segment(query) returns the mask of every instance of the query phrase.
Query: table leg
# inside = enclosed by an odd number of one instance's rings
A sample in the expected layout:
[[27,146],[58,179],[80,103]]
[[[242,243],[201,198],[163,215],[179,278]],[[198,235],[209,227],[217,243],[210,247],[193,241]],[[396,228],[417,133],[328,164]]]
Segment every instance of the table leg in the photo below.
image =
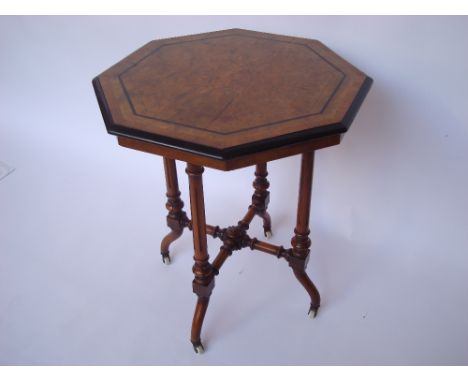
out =
[[309,225],[313,171],[314,159],[314,151],[302,154],[299,195],[296,226],[294,231],[295,235],[291,241],[293,248],[291,259],[289,261],[290,264],[296,277],[308,293],[311,299],[311,303],[309,311],[309,316],[313,319],[316,315],[320,305],[320,296],[317,289],[306,273],[306,268],[309,256],[311,242],[309,236],[310,232]]
[[186,214],[183,210],[184,204],[180,197],[181,194],[179,189],[177,171],[175,160],[163,157],[166,180],[166,187],[167,191],[166,195],[168,199],[166,205],[169,212],[167,216],[167,224],[172,231],[164,237],[161,243],[161,255],[165,264],[170,264],[169,248],[170,244],[180,237],[182,234],[185,226],[184,224],[187,219]]
[[194,252],[194,258],[195,262],[192,269],[194,274],[193,287],[193,291],[198,297],[192,324],[191,336],[191,340],[196,353],[202,353],[204,350],[200,337],[203,322],[208,305],[211,293],[214,287],[214,272],[209,260],[207,248],[206,225],[202,174],[205,169],[201,166],[195,165],[188,163],[186,170],[189,178],[190,198],[192,221]]
[[271,218],[267,210],[269,202],[269,183],[267,179],[268,172],[267,171],[267,163],[260,163],[256,165],[255,177],[256,176],[255,180],[253,184],[255,191],[252,197],[252,205],[257,215],[262,218],[263,222],[264,233],[267,238],[271,237],[272,233],[271,228]]

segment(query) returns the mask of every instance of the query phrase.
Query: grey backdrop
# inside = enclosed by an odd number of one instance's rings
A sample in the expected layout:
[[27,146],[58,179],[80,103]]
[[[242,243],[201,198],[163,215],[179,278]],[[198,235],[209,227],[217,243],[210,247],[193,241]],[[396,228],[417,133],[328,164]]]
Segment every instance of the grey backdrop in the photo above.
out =
[[[468,201],[467,153],[468,85],[468,19],[464,17],[1,17],[0,22],[0,160],[17,169],[0,182],[0,364],[468,364]],[[316,320],[307,319],[308,298],[285,262],[246,249],[229,258],[218,279],[202,333],[207,351],[203,356],[196,356],[188,340],[195,298],[191,290],[192,244],[188,231],[174,246],[173,265],[163,266],[158,249],[160,238],[167,233],[162,158],[118,147],[115,138],[107,135],[92,91],[91,78],[151,39],[237,27],[319,39],[376,80],[355,122],[340,146],[320,151],[317,155],[311,220],[313,246],[308,271],[322,292],[323,306]],[[206,170],[207,219],[211,224],[230,225],[239,219],[250,201],[253,168],[226,173]],[[271,205],[275,243],[288,245],[292,232],[298,183],[299,157],[293,157],[270,163]],[[178,164],[183,197],[188,205],[186,174]],[[261,236],[261,222],[254,221],[252,234]],[[211,255],[216,253],[219,243],[209,240]]]

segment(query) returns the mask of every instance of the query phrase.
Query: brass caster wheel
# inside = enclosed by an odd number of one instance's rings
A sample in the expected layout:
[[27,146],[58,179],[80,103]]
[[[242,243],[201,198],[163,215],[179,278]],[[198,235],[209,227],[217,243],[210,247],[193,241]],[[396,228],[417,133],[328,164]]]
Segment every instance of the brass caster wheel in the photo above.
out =
[[314,319],[317,315],[319,307],[320,306],[315,307],[311,306],[309,310],[308,315],[310,319]]
[[270,230],[268,230],[264,232],[266,238],[269,239],[272,237],[272,231]]
[[164,264],[166,265],[170,265],[171,261],[171,260],[168,254],[167,255],[163,255],[163,259],[162,259]]
[[199,345],[194,345],[194,351],[198,354],[203,354],[205,350],[204,349],[203,345],[201,344],[197,344]]

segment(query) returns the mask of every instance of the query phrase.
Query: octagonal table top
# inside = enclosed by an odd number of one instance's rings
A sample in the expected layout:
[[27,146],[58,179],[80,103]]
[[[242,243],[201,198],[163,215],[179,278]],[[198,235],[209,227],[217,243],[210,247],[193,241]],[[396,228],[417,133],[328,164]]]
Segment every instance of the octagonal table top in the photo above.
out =
[[347,131],[372,83],[371,79],[317,40],[277,35],[238,29],[151,41],[96,77],[93,83],[108,132],[118,136],[180,151],[213,158],[221,161],[329,136],[338,136]]

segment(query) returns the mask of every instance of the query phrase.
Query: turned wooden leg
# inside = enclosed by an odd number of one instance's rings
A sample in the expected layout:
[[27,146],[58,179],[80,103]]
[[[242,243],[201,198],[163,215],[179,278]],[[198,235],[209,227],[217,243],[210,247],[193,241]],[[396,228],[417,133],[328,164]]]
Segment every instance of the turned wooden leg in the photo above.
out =
[[311,152],[302,154],[301,170],[300,177],[299,196],[296,226],[294,231],[295,235],[291,242],[293,247],[289,262],[296,277],[308,293],[311,299],[309,314],[313,319],[316,315],[320,305],[320,296],[317,289],[306,273],[306,268],[309,256],[311,242],[309,238],[310,231],[309,226],[309,222],[311,198],[312,181],[313,175],[314,152]]
[[267,179],[268,172],[267,171],[267,163],[258,163],[256,167],[255,175],[256,177],[253,184],[255,191],[252,197],[252,203],[251,207],[254,208],[256,215],[262,218],[263,222],[264,233],[267,238],[271,237],[272,233],[271,226],[271,218],[267,210],[269,202],[269,193],[268,189],[270,184]]
[[193,284],[193,291],[198,297],[192,324],[191,336],[191,340],[196,353],[202,353],[204,350],[200,337],[203,322],[209,302],[210,296],[214,286],[214,271],[209,261],[209,257],[207,249],[206,226],[204,199],[203,188],[202,175],[204,168],[200,166],[187,163],[186,171],[189,177],[190,199],[192,219],[193,240],[194,248],[194,258],[195,262],[193,268],[194,277]]
[[169,250],[170,244],[182,235],[186,223],[188,219],[183,209],[184,204],[180,197],[180,192],[178,184],[177,170],[175,160],[167,158],[163,158],[165,171],[167,192],[166,195],[168,199],[166,205],[169,212],[167,216],[167,224],[172,231],[164,237],[161,243],[161,255],[165,264],[169,264],[170,262]]

